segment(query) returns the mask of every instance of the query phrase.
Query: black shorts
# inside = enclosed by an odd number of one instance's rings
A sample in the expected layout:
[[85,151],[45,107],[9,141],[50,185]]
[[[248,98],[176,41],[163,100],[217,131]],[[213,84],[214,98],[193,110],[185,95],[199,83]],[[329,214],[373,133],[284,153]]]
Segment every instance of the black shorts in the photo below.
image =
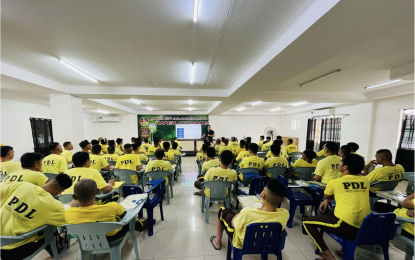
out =
[[218,214],[218,218],[220,221],[222,225],[222,226],[229,237],[233,238],[234,230],[234,228],[232,224],[232,220],[236,214],[230,209],[224,208],[226,207],[221,207],[219,210]]

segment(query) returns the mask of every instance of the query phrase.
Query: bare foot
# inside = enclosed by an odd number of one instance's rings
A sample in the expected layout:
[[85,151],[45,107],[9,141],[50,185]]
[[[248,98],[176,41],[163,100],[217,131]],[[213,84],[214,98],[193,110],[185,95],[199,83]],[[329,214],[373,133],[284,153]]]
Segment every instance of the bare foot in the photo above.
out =
[[219,238],[215,237],[212,242],[213,242],[214,246],[219,249],[221,248],[221,242],[217,239]]
[[331,253],[329,250],[325,250],[327,251],[323,251],[322,259],[325,260],[336,260],[336,259]]

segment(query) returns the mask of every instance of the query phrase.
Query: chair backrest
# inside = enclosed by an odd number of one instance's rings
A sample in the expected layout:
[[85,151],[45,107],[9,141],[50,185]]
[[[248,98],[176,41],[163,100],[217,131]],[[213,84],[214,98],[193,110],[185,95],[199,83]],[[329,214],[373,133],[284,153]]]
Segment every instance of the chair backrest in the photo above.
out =
[[239,175],[241,173],[255,173],[259,175],[261,171],[261,170],[257,168],[241,168],[237,169],[237,174]]
[[286,231],[282,229],[281,223],[252,223],[247,226],[242,249],[242,254],[259,254],[263,255],[274,254],[284,248],[286,233]]
[[266,176],[260,176],[262,177],[257,177],[252,179],[251,182],[249,191],[249,195],[252,195],[261,194],[270,178]]
[[379,214],[377,213],[373,213],[366,216],[360,228],[357,236],[355,241],[358,246],[365,245],[377,245],[388,244],[389,240],[393,239],[397,228],[395,221],[396,215],[393,213],[383,213]]
[[166,176],[169,177],[171,176],[171,172],[165,171],[151,171],[144,174],[149,178],[156,179],[164,179]]
[[202,166],[205,161],[205,159],[201,159],[200,161],[199,159],[199,164],[198,165],[201,170]]
[[257,155],[258,157],[263,158],[266,156],[267,152],[258,152]]
[[175,161],[180,162],[181,160],[181,156],[175,154],[174,157]]
[[394,190],[401,180],[397,180],[393,181],[389,181],[375,182],[370,185],[372,187],[380,188],[381,191],[390,191]]
[[287,154],[290,156],[298,156],[296,157],[300,156],[301,158],[302,154],[303,153],[296,151],[298,152],[292,152]]
[[6,177],[7,175],[4,174],[0,174],[0,181],[3,181]]
[[95,200],[97,201],[102,200],[106,200],[107,203],[112,201],[113,196],[116,190],[114,189],[109,192],[105,194],[100,191],[100,193],[99,194],[95,196]]
[[294,173],[295,172],[299,173],[299,180],[310,181],[312,180],[312,172],[313,174],[316,168],[314,167],[298,167],[294,169]]
[[320,156],[322,157],[317,157],[313,159],[319,160],[318,161],[323,159],[327,157],[325,156]]
[[287,170],[287,168],[285,167],[271,167],[273,168],[269,168],[265,170],[266,173],[270,173],[271,174],[271,178],[274,179],[278,179],[279,174],[280,175],[283,175]]
[[149,155],[147,156],[150,160],[151,159],[155,160],[156,158],[156,156],[154,155]]
[[123,185],[123,191],[124,197],[128,197],[130,195],[138,194],[142,194],[143,192],[141,188],[141,187],[133,185]]
[[406,194],[408,194],[409,195],[414,193],[414,172],[405,172],[403,176],[403,180],[404,179],[408,181],[407,189],[406,190]]
[[290,189],[288,187],[288,182],[286,178],[280,175],[279,174],[278,178],[286,187],[287,188],[286,191],[285,197],[290,200],[291,200],[291,196]]
[[68,234],[75,235],[78,239],[79,245],[82,250],[96,253],[101,252],[109,252],[110,248],[107,240],[105,234],[109,232],[123,227],[123,223],[107,222],[96,222],[94,223],[88,223],[69,225],[63,225],[63,227],[66,227]]
[[118,181],[124,181],[124,185],[134,184],[136,183],[132,183],[131,176],[138,176],[136,171],[124,169],[118,169],[114,171],[114,175],[115,175]]
[[116,165],[116,161],[107,161],[110,166],[115,166]]
[[170,160],[165,160],[163,161],[167,161],[172,165],[177,164],[177,162],[173,160],[174,161]]
[[228,193],[229,195],[232,186],[232,182],[226,181],[216,180],[212,180],[214,181],[206,181],[202,183],[202,191],[204,187],[205,188],[209,188],[210,190],[210,199],[222,199],[224,200],[227,196],[227,192],[225,191],[229,190]]
[[52,179],[56,177],[57,175],[58,174],[50,173],[44,173],[44,174],[48,179]]
[[62,204],[66,204],[72,201],[73,199],[73,194],[64,194],[60,195],[56,197],[55,198],[59,200]]

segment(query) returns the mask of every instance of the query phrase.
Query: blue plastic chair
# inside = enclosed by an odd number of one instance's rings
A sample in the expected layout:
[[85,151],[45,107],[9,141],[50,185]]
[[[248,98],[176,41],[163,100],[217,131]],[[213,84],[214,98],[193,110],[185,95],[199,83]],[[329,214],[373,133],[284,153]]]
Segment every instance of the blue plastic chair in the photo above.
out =
[[[236,170],[237,174],[238,177],[242,172],[242,174],[247,173],[251,173],[255,174],[255,178],[256,177],[259,177],[257,176],[256,175],[260,175],[261,171],[261,169],[255,168],[238,168],[240,169]],[[242,184],[247,185],[251,183],[252,177],[245,177],[245,174],[243,177]],[[238,180],[239,182],[239,177]]]
[[174,184],[173,174],[172,172],[164,171],[151,171],[144,174],[147,180],[150,178],[153,180],[165,180],[165,176],[169,178],[169,184],[165,186],[167,199],[167,204],[170,204],[170,197],[173,198],[173,182]]
[[[210,181],[205,181],[201,183],[202,193],[201,210],[202,214],[205,210],[205,219],[206,223],[209,223],[209,212],[210,202],[213,201],[225,201],[225,206],[230,209],[231,207],[230,198],[231,194],[232,182],[226,181],[217,180],[214,180]],[[205,188],[209,188],[210,190],[210,196],[208,199],[205,193]]]
[[34,258],[38,253],[44,249],[49,245],[51,245],[53,255],[55,260],[59,259],[57,247],[55,240],[56,240],[54,234],[57,230],[57,228],[53,226],[49,225],[45,225],[38,228],[18,236],[0,236],[0,241],[1,247],[19,242],[30,238],[36,235],[41,232],[43,232],[45,240],[44,244],[37,250],[31,255],[24,259],[24,260],[28,260]]
[[278,260],[282,260],[282,256],[281,252],[284,248],[287,232],[282,229],[282,225],[279,223],[252,223],[247,226],[244,240],[242,249],[235,248],[232,243],[232,239],[230,236],[228,240],[227,256],[227,260],[231,260],[232,250],[233,252],[233,260],[241,260],[243,255],[254,254],[261,254],[261,259],[266,260],[268,259],[268,254],[275,254]]
[[[365,246],[369,245],[377,246],[381,246],[383,251],[384,257],[385,260],[389,260],[389,241],[393,239],[399,224],[395,222],[396,215],[393,213],[373,213],[366,216],[360,228],[357,236],[355,241],[349,241],[334,234],[326,232],[328,235],[338,242],[342,246],[343,260],[353,260],[354,258],[355,250],[357,246]],[[315,253],[318,254],[320,250],[316,249]],[[323,235],[324,231],[320,234]]]
[[317,184],[309,184],[308,190],[312,193],[311,197],[301,192],[294,192],[288,187],[288,183],[287,179],[282,176],[278,176],[279,180],[284,183],[287,188],[285,197],[289,200],[290,204],[290,210],[289,208],[290,217],[287,223],[287,227],[292,228],[292,224],[297,206],[300,206],[300,213],[303,214],[305,213],[305,206],[313,206],[314,208],[315,215],[317,215],[317,210],[318,210],[322,195],[320,186]]
[[[267,184],[270,178],[266,176],[262,176],[260,177],[252,178],[251,183],[249,189],[249,193],[247,194],[244,191],[240,190],[239,191],[240,195],[251,195],[261,194],[261,193],[264,189],[264,188]],[[238,202],[237,205],[239,204]]]
[[396,233],[396,237],[402,240],[406,245],[406,253],[405,260],[412,260],[414,255],[414,239],[411,239],[407,237],[401,235],[402,230],[404,222],[414,223],[414,219],[400,217],[396,217],[396,221],[401,225],[397,228]]

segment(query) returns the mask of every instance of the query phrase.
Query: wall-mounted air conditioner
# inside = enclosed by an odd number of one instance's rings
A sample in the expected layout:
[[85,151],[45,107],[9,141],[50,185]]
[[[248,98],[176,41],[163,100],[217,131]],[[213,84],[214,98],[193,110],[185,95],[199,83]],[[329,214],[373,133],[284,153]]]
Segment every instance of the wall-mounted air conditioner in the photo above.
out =
[[98,122],[120,122],[120,117],[98,117]]

